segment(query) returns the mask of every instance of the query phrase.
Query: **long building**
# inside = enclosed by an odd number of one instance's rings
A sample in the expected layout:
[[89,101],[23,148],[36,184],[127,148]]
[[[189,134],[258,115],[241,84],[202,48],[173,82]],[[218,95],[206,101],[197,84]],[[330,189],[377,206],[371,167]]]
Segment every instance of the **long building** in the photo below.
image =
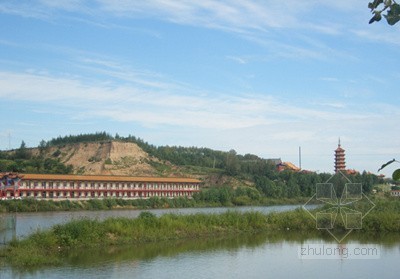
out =
[[195,192],[199,192],[201,181],[196,179],[188,178],[156,177],[144,177],[89,175],[64,175],[42,174],[17,174],[3,173],[1,175],[0,198],[5,199],[15,198],[58,199],[84,199],[107,198],[140,199],[138,198],[163,197],[168,198],[183,197],[191,197]]

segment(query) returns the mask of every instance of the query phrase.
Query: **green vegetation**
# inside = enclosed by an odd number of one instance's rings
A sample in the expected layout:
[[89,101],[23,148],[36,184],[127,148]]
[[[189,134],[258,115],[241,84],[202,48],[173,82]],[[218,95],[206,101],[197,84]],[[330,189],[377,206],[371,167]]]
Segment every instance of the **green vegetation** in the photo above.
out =
[[62,174],[67,174],[72,173],[73,169],[72,165],[67,165],[63,164],[60,160],[56,158],[61,154],[60,150],[55,151],[53,154],[53,158],[45,158],[41,152],[38,156],[33,156],[30,151],[26,147],[24,141],[22,141],[20,148],[12,152],[0,152],[0,172],[9,172],[7,171],[16,172],[29,173]]
[[267,197],[257,188],[245,186],[234,188],[227,186],[222,187],[212,187],[203,189],[202,191],[193,195],[193,198],[197,205],[206,206],[234,206],[257,205],[264,205],[291,204],[301,204],[306,202],[309,198],[301,197],[286,198],[284,197]]
[[194,194],[193,198],[196,202],[201,203],[212,205],[222,206],[241,205],[245,205],[256,204],[261,202],[261,194],[257,189],[249,187],[239,187],[234,190],[232,187],[225,186],[227,187],[214,187],[206,189],[198,193]]
[[[295,232],[299,235],[312,235],[325,238],[329,234],[324,230],[316,231],[314,221],[307,212],[301,209],[292,211],[266,214],[258,212],[247,212],[243,213],[232,211],[220,214],[201,214],[185,215],[167,214],[157,217],[150,212],[142,212],[136,219],[122,218],[112,218],[102,221],[85,219],[75,220],[65,224],[54,226],[51,230],[37,232],[25,239],[12,241],[7,247],[0,251],[0,256],[13,266],[23,267],[47,264],[61,264],[64,256],[70,252],[97,247],[116,247],[151,242],[160,242],[169,240],[226,237],[241,234],[251,235],[260,232],[268,233],[271,238],[290,232]],[[395,199],[375,199],[376,208],[363,219],[363,226],[356,236],[361,239],[392,232],[400,233],[400,202]],[[336,230],[342,230],[340,222],[334,225]]]
[[397,1],[393,0],[375,0],[372,2],[368,2],[368,7],[374,15],[370,20],[369,22],[370,24],[376,21],[376,22],[381,21],[382,17],[382,13],[386,12],[387,13],[383,15],[386,19],[388,24],[391,25],[395,25],[400,19],[400,5],[395,2]]
[[[60,137],[53,139],[47,142],[43,140],[40,143],[38,147],[39,151],[39,155],[33,156],[31,151],[26,146],[25,142],[23,140],[19,148],[11,152],[0,152],[0,172],[6,172],[10,171],[14,172],[31,173],[56,174],[69,174],[73,172],[73,167],[70,165],[66,165],[60,161],[59,157],[62,152],[58,149],[52,153],[50,158],[43,156],[48,148],[54,146],[60,146],[70,144],[86,142],[107,141],[112,140],[113,137],[104,132],[95,133],[95,134],[82,134],[75,136],[69,135],[71,136]],[[92,160],[97,162],[98,158],[93,157]]]
[[71,135],[62,137],[60,136],[56,138],[54,138],[47,142],[43,141],[42,140],[41,145],[46,147],[53,146],[57,146],[69,144],[79,143],[90,142],[109,141],[114,139],[113,137],[105,132],[97,132],[93,134],[89,134]]
[[9,172],[33,173],[54,174],[67,174],[72,173],[73,167],[70,165],[67,166],[56,159],[49,158],[35,157],[31,157],[30,159],[26,159],[22,160],[13,156],[5,156],[0,154],[0,171]]
[[[395,181],[399,181],[400,179],[400,169],[396,169],[392,174],[392,179]],[[400,162],[395,159],[393,159],[389,161],[384,164],[379,168],[378,172],[387,166],[395,162],[398,163],[400,163]]]
[[133,209],[143,209],[166,208],[180,208],[205,206],[205,203],[197,202],[195,200],[182,197],[174,199],[152,197],[148,199],[136,199],[132,200],[118,199],[101,199],[79,200],[62,200],[58,201],[50,200],[38,200],[30,198],[29,199],[13,200],[8,200],[0,201],[0,212],[34,212],[57,211],[95,210],[107,210],[120,208]]

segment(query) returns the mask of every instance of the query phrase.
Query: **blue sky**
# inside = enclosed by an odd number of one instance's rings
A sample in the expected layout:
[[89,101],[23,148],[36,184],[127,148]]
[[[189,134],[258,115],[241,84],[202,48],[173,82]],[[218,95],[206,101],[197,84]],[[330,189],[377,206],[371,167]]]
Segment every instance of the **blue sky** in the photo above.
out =
[[[6,1],[0,0],[0,90],[3,125],[0,129],[0,149],[18,148],[23,139],[28,146],[37,146],[41,140],[64,135],[104,131],[125,136],[132,134],[157,145],[176,145],[206,147],[227,151],[234,148],[240,154],[253,153],[265,158],[278,157],[298,164],[298,146],[302,147],[302,168],[323,172],[333,172],[333,152],[340,136],[347,155],[347,168],[376,172],[381,164],[393,158],[400,159],[399,141],[400,67],[400,26],[389,26],[384,21],[369,25],[368,1],[351,0],[223,1],[183,1],[162,0],[132,1],[124,0]],[[383,172],[389,175],[394,166]]]

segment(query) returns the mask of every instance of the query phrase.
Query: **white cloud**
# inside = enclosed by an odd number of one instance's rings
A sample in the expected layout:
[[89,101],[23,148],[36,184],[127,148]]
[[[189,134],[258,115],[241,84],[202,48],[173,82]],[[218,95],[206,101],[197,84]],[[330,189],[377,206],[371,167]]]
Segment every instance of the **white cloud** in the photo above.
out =
[[[332,9],[343,12],[353,12],[360,8],[356,1],[321,1],[309,0],[299,1],[295,0],[281,1],[260,1],[256,0],[248,1],[222,1],[212,0],[196,1],[184,0],[180,1],[170,0],[129,1],[125,0],[70,1],[62,1],[40,0],[34,5],[23,1],[11,4],[0,4],[0,12],[40,18],[57,21],[62,24],[66,20],[77,20],[106,28],[125,28],[132,29],[136,32],[144,32],[152,36],[161,37],[157,30],[134,29],[131,24],[121,25],[116,24],[112,19],[123,17],[132,19],[143,18],[154,18],[183,25],[189,25],[204,28],[216,29],[235,34],[241,38],[263,46],[276,58],[295,59],[314,59],[321,60],[339,56],[342,57],[351,58],[349,54],[335,50],[317,40],[311,41],[305,36],[299,35],[309,31],[313,33],[317,32],[333,36],[343,35],[350,28],[341,22],[318,17],[317,9],[326,10]],[[228,57],[240,63],[246,63],[245,59],[239,55]],[[364,37],[363,33],[359,31],[354,31],[359,37]],[[295,30],[295,33],[283,34],[290,30]],[[58,13],[54,11],[65,11],[69,14]],[[388,40],[393,43],[393,38]]]
[[[383,24],[386,29],[382,29],[382,27],[380,26],[374,26],[370,28],[366,29],[362,29],[352,30],[351,32],[356,35],[356,36],[369,41],[382,42],[395,45],[400,45],[400,40],[399,27],[394,27],[388,26],[384,23],[380,22],[381,23],[374,23],[376,24],[374,25]],[[386,28],[391,28],[389,29]]]
[[39,0],[39,3],[43,5],[52,9],[56,9],[70,11],[75,11],[82,10],[86,5],[84,4],[88,2],[89,1],[81,0],[65,0],[61,1],[43,0]]
[[33,3],[25,2],[21,1],[21,2],[12,1],[14,2],[8,1],[10,2],[6,2],[0,3],[0,13],[9,14],[26,18],[33,18],[42,20],[46,21],[50,21],[53,17],[50,10],[46,7],[44,7],[40,5],[34,5]]
[[246,57],[234,56],[227,56],[225,57],[229,60],[231,60],[240,64],[246,64],[248,63],[248,59]]
[[[357,11],[361,6],[356,0],[350,1],[323,1],[309,0],[299,1],[295,0],[281,1],[260,1],[256,0],[242,1],[237,0],[231,1],[219,1],[213,0],[195,1],[185,0],[181,1],[165,0],[150,0],[143,2],[120,0],[100,0],[100,9],[112,14],[133,17],[139,14],[153,16],[181,24],[200,25],[207,27],[240,31],[242,32],[251,30],[266,31],[270,28],[304,28],[309,24],[302,19],[312,11],[324,8],[345,11]],[[337,34],[339,25],[334,26],[325,24],[320,25],[308,26],[324,33],[331,34]],[[311,23],[313,17],[309,17]]]
[[133,17],[142,14],[152,16],[156,16],[165,20],[181,24],[199,25],[212,28],[218,28],[238,31],[248,29],[264,30],[267,26],[280,26],[280,17],[274,16],[274,9],[269,5],[262,4],[254,1],[214,1],[210,0],[198,1],[181,1],[159,0],[152,0],[143,2],[129,1],[110,1],[104,0],[99,2],[101,3],[101,9],[112,14]]
[[339,82],[339,79],[335,77],[323,77],[321,78],[320,79],[320,80],[330,82]]
[[118,85],[99,81],[91,83],[75,78],[56,77],[34,73],[24,73],[0,72],[0,84],[1,88],[0,97],[7,100],[21,100],[44,104],[70,107],[79,110],[84,109],[85,113],[108,117],[118,121],[131,121],[146,124],[164,124],[193,127],[225,129],[232,129],[268,125],[275,123],[286,123],[294,121],[305,121],[315,125],[320,121],[334,122],[368,120],[373,114],[360,111],[333,111],[325,110],[326,105],[338,109],[343,108],[339,102],[328,103],[324,106],[315,106],[311,108],[298,104],[285,103],[276,98],[269,96],[253,94],[241,95],[239,91],[231,96],[218,93],[214,94],[199,95],[189,87],[183,89],[181,85],[175,87],[181,89],[185,94],[169,90],[174,84],[166,84],[165,89],[158,85],[164,83],[155,81],[158,86],[144,82],[138,84]]

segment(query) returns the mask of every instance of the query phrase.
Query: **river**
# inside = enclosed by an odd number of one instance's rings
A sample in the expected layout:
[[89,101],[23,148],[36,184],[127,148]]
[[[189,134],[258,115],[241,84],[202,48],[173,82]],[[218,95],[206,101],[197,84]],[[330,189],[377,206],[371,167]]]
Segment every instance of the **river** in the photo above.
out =
[[[0,266],[0,278],[172,278],[176,279],[185,278],[349,278],[398,278],[400,257],[400,235],[391,235],[366,237],[353,232],[345,243],[339,244],[332,238],[327,237],[323,239],[288,231],[273,234],[272,236],[264,233],[253,235],[241,235],[232,237],[174,241],[153,243],[124,247],[119,247],[74,251],[65,255],[65,263],[61,266],[25,270],[17,267]],[[17,228],[21,237],[38,226],[43,229],[56,223],[65,222],[74,218],[95,218],[102,219],[113,216],[121,216],[136,217],[141,211],[129,210],[112,211],[33,213],[17,213]],[[199,212],[216,213],[233,209],[231,208],[202,208],[191,209],[151,210],[157,215],[168,213],[191,214]],[[240,207],[233,210],[256,210],[264,212],[292,210],[297,206],[275,206],[273,207]],[[369,253],[354,255],[356,250]],[[331,254],[336,249],[341,250],[339,254]],[[303,250],[307,252],[307,256],[303,254]],[[322,249],[326,252],[321,254]]]

